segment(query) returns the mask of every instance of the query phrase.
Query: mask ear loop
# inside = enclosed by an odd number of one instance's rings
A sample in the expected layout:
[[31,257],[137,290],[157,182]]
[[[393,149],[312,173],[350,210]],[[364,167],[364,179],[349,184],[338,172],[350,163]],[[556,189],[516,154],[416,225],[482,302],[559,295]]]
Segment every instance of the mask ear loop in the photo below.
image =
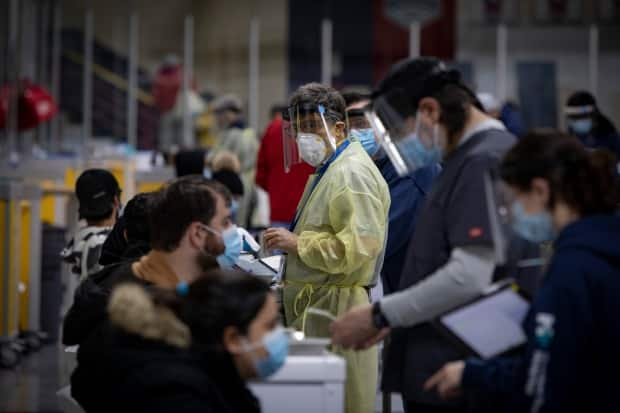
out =
[[336,149],[336,141],[332,134],[331,134],[324,115],[325,109],[323,105],[318,105],[318,110],[325,130],[328,138],[329,143],[333,151],[337,150]]

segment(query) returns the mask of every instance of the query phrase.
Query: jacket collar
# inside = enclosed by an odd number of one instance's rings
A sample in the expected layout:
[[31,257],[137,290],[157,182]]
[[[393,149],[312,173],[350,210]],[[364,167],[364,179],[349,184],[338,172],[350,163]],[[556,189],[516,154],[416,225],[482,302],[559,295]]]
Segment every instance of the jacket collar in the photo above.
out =
[[174,271],[168,264],[164,258],[164,254],[158,251],[151,250],[147,255],[142,257],[139,261],[133,264],[132,269],[136,276],[161,288],[174,289],[180,280],[180,279]]

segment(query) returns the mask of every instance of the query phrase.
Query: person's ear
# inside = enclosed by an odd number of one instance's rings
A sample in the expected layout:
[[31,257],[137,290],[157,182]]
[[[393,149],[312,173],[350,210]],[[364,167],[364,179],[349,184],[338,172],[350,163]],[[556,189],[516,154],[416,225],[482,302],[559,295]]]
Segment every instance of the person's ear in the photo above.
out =
[[205,232],[198,223],[194,222],[188,226],[186,233],[189,242],[194,248],[202,249],[204,244],[204,240],[203,239],[205,235],[204,232]]
[[537,177],[532,180],[531,189],[532,187],[532,193],[537,202],[544,206],[544,207],[548,206],[551,196],[550,187],[548,181],[542,178]]
[[433,124],[438,123],[441,115],[441,107],[437,99],[430,97],[425,97],[420,100],[418,107],[418,111],[426,118],[431,120]]
[[237,328],[233,326],[225,327],[222,336],[222,343],[225,350],[231,354],[241,354],[244,350],[242,344],[242,336],[239,332]]
[[346,126],[345,122],[339,121],[335,123],[334,127],[334,131],[335,137],[338,141],[343,141],[346,137]]
[[129,241],[127,233],[127,232],[126,228],[124,231],[123,229],[123,236],[125,240],[125,241]]

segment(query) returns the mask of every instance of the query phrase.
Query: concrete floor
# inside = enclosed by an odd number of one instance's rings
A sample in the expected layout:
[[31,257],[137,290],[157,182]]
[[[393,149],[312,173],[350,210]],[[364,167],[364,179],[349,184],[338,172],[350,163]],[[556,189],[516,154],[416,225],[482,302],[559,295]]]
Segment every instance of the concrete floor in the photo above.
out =
[[15,370],[0,370],[0,412],[61,412],[58,402],[56,393],[61,386],[61,381],[64,380],[62,368],[63,357],[57,345],[47,345],[35,353],[25,356]]

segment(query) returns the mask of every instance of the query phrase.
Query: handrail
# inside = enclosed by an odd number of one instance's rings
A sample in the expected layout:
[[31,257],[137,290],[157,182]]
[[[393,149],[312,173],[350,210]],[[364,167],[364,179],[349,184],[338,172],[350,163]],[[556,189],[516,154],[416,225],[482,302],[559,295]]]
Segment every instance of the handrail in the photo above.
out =
[[[127,80],[120,76],[95,63],[92,64],[93,73],[103,80],[124,91],[127,92],[129,88]],[[137,87],[137,99],[142,103],[149,106],[154,106],[155,104],[154,97],[148,93]],[[63,52],[64,56],[73,62],[79,64],[83,64],[83,56],[73,51],[68,50]]]

